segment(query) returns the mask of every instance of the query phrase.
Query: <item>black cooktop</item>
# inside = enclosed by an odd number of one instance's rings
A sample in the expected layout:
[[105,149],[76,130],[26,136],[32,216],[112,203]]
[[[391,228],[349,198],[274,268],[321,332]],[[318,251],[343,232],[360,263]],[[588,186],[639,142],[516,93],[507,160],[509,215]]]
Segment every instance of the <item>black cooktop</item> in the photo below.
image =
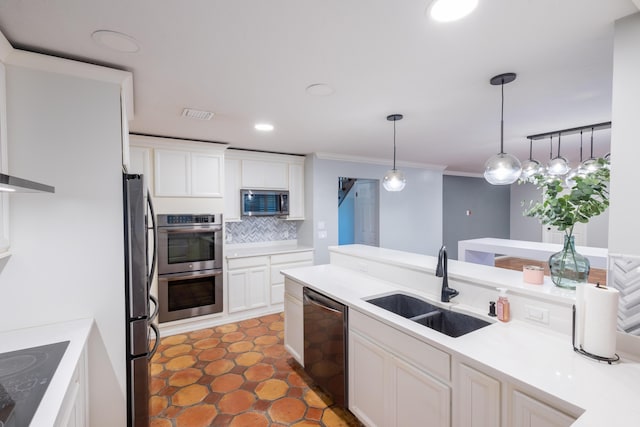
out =
[[28,426],[32,419],[56,369],[70,341],[65,341],[57,343],[14,351],[0,354],[0,427],[19,426]]

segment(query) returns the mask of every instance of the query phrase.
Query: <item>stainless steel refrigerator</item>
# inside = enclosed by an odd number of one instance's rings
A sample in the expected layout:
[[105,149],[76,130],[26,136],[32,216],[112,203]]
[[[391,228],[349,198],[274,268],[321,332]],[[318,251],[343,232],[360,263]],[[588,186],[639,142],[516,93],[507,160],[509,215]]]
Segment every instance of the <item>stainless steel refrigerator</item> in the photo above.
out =
[[[150,361],[157,348],[160,336],[157,327],[152,323],[157,313],[158,302],[149,292],[155,268],[155,248],[156,236],[153,207],[145,189],[142,175],[123,174],[124,211],[125,271],[126,331],[127,387],[127,427],[149,427],[149,405]],[[150,338],[155,340],[154,346],[150,349]],[[155,333],[150,335],[151,330]]]

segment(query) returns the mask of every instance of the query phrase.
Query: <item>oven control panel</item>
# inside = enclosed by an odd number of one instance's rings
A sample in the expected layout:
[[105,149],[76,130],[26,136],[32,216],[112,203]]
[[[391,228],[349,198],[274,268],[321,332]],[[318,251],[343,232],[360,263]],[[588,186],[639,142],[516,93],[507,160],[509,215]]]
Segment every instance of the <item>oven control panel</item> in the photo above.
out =
[[164,214],[162,215],[158,215],[158,226],[190,225],[211,224],[222,224],[222,214]]

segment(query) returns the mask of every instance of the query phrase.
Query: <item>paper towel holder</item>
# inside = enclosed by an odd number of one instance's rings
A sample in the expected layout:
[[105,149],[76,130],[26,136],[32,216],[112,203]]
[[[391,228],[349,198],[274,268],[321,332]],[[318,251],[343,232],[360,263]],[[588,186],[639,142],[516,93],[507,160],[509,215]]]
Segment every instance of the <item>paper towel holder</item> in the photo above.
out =
[[619,362],[620,358],[618,354],[611,358],[607,357],[598,356],[588,352],[583,349],[582,346],[576,347],[576,308],[575,303],[572,307],[573,312],[572,315],[572,342],[573,350],[578,353],[582,355],[593,359],[602,362],[606,362],[610,365]]

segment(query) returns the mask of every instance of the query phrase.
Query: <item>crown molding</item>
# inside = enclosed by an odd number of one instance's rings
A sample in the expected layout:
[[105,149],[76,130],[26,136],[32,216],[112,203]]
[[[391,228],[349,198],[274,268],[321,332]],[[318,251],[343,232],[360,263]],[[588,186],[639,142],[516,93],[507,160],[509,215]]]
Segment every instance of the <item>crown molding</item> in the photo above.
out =
[[[316,158],[323,160],[330,160],[350,162],[372,164],[390,166],[390,163],[388,159],[373,158],[323,152],[313,153]],[[425,169],[439,171],[444,171],[447,167],[443,165],[413,162],[406,162],[396,161],[396,166],[411,168]]]
[[453,176],[469,177],[478,178],[484,178],[484,175],[480,173],[474,173],[458,171],[453,171],[445,170],[442,175]]

